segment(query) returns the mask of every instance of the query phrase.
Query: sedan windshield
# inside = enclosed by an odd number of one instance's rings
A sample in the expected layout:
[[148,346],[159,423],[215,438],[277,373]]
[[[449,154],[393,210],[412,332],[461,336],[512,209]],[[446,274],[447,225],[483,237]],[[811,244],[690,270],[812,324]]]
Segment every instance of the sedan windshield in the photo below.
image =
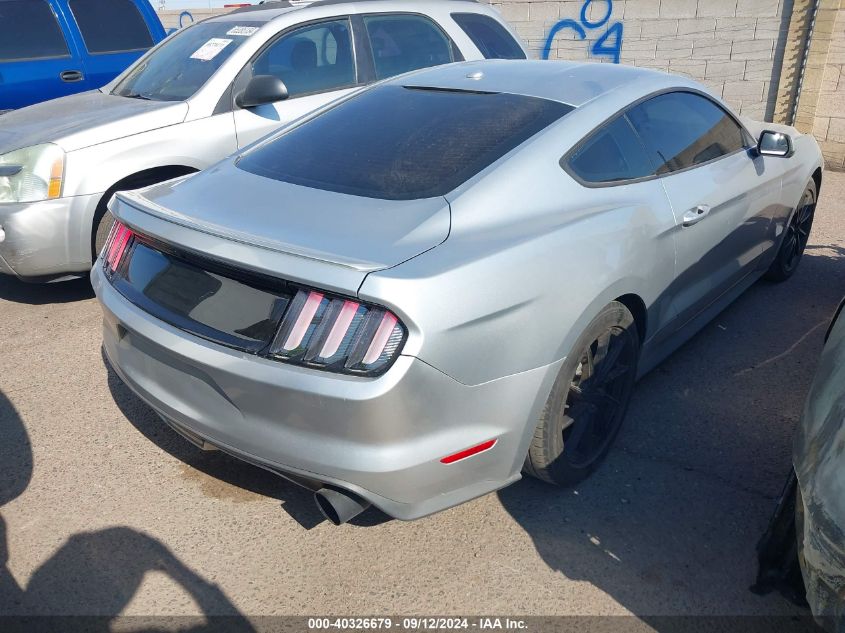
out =
[[200,23],[189,27],[171,36],[163,45],[141,60],[112,91],[114,95],[160,101],[183,101],[194,95],[242,43],[261,26],[260,22],[212,22]]
[[384,85],[364,92],[245,154],[237,163],[239,168],[261,176],[313,188],[378,199],[407,200],[445,195],[572,110],[571,106],[555,101],[513,94]]

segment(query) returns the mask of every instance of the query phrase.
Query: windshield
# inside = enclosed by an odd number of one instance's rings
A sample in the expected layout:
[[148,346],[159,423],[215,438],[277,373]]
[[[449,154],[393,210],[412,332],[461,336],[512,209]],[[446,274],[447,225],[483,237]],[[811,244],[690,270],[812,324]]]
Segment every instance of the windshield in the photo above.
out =
[[112,91],[114,95],[160,101],[183,101],[193,96],[241,44],[261,26],[261,22],[212,22],[200,23],[178,32],[165,41],[162,46],[140,61]]
[[368,90],[285,133],[276,139],[244,155],[237,163],[239,168],[261,176],[313,188],[379,199],[404,200],[443,196],[572,110],[572,106],[539,98],[511,94],[416,88],[387,85]]

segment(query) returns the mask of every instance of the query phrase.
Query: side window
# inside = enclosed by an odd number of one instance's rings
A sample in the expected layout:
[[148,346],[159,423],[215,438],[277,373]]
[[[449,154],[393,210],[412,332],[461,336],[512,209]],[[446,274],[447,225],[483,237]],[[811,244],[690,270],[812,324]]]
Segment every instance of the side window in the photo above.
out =
[[621,116],[601,128],[580,145],[569,158],[569,168],[583,180],[590,183],[610,183],[646,177],[654,174],[654,168],[640,140],[634,132],[625,116]]
[[131,0],[109,0],[105,2],[98,0],[69,0],[69,6],[80,30],[88,52],[93,54],[110,53],[147,49],[153,46],[153,40],[147,25],[136,4]]
[[632,124],[643,140],[658,167],[656,173],[665,174],[706,162],[734,152],[745,147],[745,137],[740,126],[721,108],[705,97],[688,92],[675,92],[654,97],[629,110],[628,116]]
[[377,80],[383,79],[417,69],[453,62],[451,42],[441,29],[428,18],[414,15],[374,15],[363,17],[371,47]]
[[503,26],[497,21],[489,16],[471,13],[454,13],[450,15],[476,46],[486,59],[526,59],[526,55],[519,45]]
[[299,95],[339,89],[356,84],[356,70],[352,49],[351,32],[348,20],[342,19],[306,26],[288,33],[272,44],[252,62],[252,75],[272,75],[281,79],[285,84],[291,97]]
[[0,61],[51,58],[69,56],[69,50],[60,26],[50,5],[44,0],[2,0],[0,4]]

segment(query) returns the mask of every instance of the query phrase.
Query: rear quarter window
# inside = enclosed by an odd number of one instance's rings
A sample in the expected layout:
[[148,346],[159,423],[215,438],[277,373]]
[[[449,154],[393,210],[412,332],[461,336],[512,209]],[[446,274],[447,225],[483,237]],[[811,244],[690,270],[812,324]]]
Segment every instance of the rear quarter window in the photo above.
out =
[[7,61],[51,58],[69,56],[69,50],[62,31],[51,6],[44,0],[0,0],[0,61]]
[[526,59],[526,55],[520,46],[502,25],[494,19],[488,16],[472,13],[455,13],[450,15],[472,41],[486,59]]
[[518,95],[407,87],[392,84],[367,90],[244,155],[237,162],[238,167],[254,174],[307,187],[379,199],[404,200],[443,196],[572,110],[571,106],[559,102]]
[[569,169],[583,181],[596,184],[621,182],[650,176],[654,174],[654,167],[646,152],[641,140],[637,137],[626,117],[622,116],[600,128],[578,147],[571,155],[568,163]]
[[69,6],[82,35],[88,53],[96,54],[149,49],[154,43],[148,27],[136,4],[131,0],[69,0]]

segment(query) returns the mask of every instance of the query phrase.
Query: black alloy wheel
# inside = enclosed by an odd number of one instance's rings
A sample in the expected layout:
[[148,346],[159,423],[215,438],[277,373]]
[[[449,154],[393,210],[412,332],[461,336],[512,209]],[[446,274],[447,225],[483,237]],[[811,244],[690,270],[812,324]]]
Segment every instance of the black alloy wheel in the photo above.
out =
[[767,272],[766,277],[774,281],[784,281],[793,275],[799,264],[808,243],[813,222],[816,205],[817,193],[815,182],[810,181],[797,208],[794,212],[784,232],[781,245],[775,260]]
[[547,482],[562,485],[571,485],[586,478],[605,457],[621,427],[636,379],[640,340],[634,320],[629,310],[623,304],[613,301],[588,326],[575,345],[576,352],[564,363],[543,411],[524,465],[524,472]]

